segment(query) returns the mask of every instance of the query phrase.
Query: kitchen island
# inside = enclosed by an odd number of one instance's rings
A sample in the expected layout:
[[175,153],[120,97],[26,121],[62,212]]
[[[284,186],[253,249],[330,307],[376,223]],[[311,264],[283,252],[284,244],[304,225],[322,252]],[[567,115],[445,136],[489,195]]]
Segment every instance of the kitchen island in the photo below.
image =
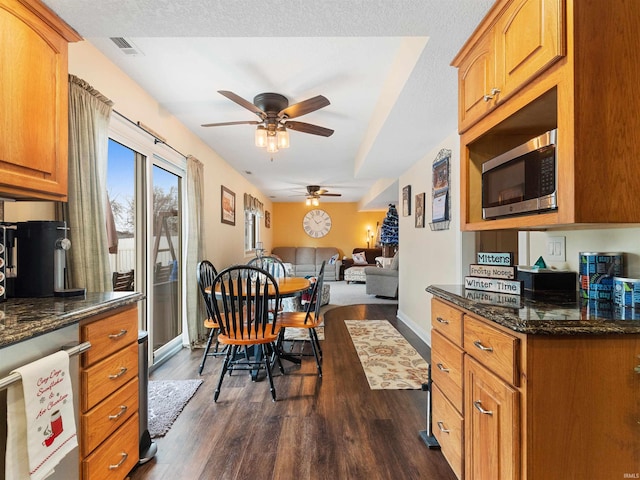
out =
[[576,295],[538,295],[534,297],[496,294],[465,289],[459,285],[433,285],[425,288],[431,295],[432,385],[434,434],[456,475],[467,480],[498,479],[546,480],[574,478],[607,479],[640,477],[640,320],[623,319],[610,305],[585,303]]

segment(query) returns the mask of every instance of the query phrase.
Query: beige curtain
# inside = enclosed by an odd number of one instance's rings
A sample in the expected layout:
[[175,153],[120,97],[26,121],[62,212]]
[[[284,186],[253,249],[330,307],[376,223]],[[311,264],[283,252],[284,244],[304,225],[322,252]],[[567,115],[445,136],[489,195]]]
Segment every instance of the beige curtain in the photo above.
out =
[[186,282],[187,322],[190,348],[201,347],[206,340],[207,332],[203,324],[205,316],[205,308],[197,285],[196,270],[197,263],[204,258],[204,226],[203,222],[204,214],[204,165],[190,154],[187,158],[186,186],[187,190],[187,210]]
[[94,89],[89,84],[73,75],[69,75],[69,165],[68,202],[60,204],[59,212],[69,228],[68,235],[72,243],[68,255],[67,277],[70,287],[85,287],[88,292],[112,291],[108,251],[105,208],[106,202],[106,178],[108,154],[108,125],[113,103]]

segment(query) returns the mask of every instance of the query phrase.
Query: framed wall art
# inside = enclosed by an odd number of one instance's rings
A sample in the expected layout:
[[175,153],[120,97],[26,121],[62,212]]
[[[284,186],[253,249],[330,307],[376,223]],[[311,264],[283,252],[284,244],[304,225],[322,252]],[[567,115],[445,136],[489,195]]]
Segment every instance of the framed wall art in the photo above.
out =
[[265,220],[265,228],[270,228],[271,224],[270,212],[265,210],[264,216]]
[[227,224],[231,225],[235,225],[236,199],[235,193],[229,189],[221,185],[221,222]]
[[403,216],[411,216],[411,185],[406,185],[408,186],[403,187],[402,194],[402,212]]
[[450,212],[450,199],[449,195],[450,175],[450,166],[451,150],[447,149],[441,149],[433,163],[432,171],[432,221],[430,225],[431,230],[445,230],[449,228]]
[[424,228],[425,224],[425,192],[415,195],[415,228]]

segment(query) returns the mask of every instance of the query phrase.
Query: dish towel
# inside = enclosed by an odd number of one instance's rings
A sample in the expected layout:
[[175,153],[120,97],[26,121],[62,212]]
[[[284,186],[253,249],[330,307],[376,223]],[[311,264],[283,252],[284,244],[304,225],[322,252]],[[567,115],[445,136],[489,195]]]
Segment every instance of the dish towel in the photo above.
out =
[[16,382],[7,388],[7,436],[6,459],[6,480],[43,479],[52,474],[56,465],[77,445],[76,429],[72,387],[69,371],[69,357],[67,352],[61,351],[14,370],[22,376],[22,382]]

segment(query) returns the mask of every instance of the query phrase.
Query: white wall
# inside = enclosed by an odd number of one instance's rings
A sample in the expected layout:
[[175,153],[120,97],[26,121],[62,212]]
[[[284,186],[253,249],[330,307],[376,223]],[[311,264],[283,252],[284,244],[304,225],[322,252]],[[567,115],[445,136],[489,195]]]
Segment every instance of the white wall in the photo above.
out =
[[[399,179],[400,198],[397,205],[400,216],[399,263],[400,272],[398,317],[430,345],[431,313],[430,302],[432,296],[425,291],[426,286],[434,284],[458,284],[462,282],[463,272],[467,270],[470,262],[466,255],[474,253],[474,234],[460,232],[459,203],[460,195],[459,191],[460,159],[459,136],[455,132],[402,175]],[[432,164],[438,153],[442,148],[451,149],[450,174],[450,195],[451,201],[449,230],[431,231],[430,227],[432,202]],[[415,228],[415,195],[425,192],[425,228]],[[402,216],[402,188],[407,185],[411,185],[411,215],[406,217]]]

